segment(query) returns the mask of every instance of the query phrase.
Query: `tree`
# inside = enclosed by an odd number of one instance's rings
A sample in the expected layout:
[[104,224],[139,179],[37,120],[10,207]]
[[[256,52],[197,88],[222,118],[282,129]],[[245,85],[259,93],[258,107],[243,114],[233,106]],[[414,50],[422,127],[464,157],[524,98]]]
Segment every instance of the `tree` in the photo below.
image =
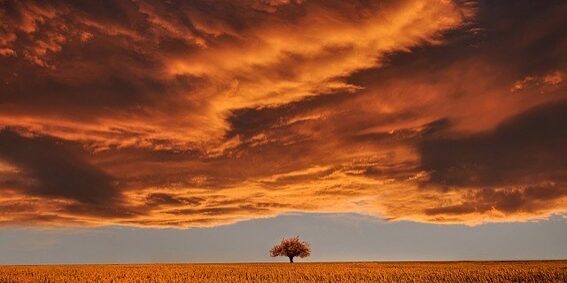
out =
[[293,263],[293,258],[296,257],[304,258],[310,256],[311,251],[309,243],[299,240],[298,236],[286,239],[284,239],[278,244],[274,245],[270,251],[270,257],[284,256],[288,257],[291,263]]

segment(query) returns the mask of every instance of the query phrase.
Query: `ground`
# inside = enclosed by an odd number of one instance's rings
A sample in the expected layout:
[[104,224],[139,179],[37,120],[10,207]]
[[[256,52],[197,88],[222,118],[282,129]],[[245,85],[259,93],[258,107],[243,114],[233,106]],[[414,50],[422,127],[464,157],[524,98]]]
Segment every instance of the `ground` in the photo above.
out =
[[373,263],[369,262],[351,263],[293,263],[207,264],[158,264],[136,265],[61,265],[27,266],[0,266],[0,282],[567,282],[567,261],[518,261],[516,262],[387,262]]

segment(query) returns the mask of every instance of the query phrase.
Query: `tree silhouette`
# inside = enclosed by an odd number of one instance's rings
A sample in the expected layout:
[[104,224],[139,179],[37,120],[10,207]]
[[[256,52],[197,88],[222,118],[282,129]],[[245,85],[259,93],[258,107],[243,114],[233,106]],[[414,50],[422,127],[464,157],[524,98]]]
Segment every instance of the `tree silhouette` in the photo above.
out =
[[300,241],[298,236],[286,239],[284,239],[278,244],[274,245],[270,251],[270,257],[284,256],[288,257],[291,263],[293,263],[293,258],[296,257],[304,258],[310,256],[311,251],[310,246],[307,242]]

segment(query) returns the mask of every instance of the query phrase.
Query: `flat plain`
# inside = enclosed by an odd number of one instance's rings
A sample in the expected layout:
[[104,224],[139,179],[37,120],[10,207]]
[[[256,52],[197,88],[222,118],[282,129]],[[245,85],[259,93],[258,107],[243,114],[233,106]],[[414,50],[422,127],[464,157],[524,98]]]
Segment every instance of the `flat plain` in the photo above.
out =
[[0,282],[567,282],[567,261],[544,261],[484,262],[476,261],[474,262],[364,262],[342,263],[292,263],[206,264],[186,264],[94,265],[48,265],[26,266],[0,266]]

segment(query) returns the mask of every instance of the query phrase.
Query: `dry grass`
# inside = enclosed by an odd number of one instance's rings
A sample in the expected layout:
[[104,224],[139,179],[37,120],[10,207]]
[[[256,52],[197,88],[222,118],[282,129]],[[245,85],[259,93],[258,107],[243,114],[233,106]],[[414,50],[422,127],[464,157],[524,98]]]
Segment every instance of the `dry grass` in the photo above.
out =
[[0,282],[567,282],[567,261],[533,261],[531,262],[427,262],[349,263],[240,264],[208,264],[134,265],[78,265],[56,266],[0,266]]

